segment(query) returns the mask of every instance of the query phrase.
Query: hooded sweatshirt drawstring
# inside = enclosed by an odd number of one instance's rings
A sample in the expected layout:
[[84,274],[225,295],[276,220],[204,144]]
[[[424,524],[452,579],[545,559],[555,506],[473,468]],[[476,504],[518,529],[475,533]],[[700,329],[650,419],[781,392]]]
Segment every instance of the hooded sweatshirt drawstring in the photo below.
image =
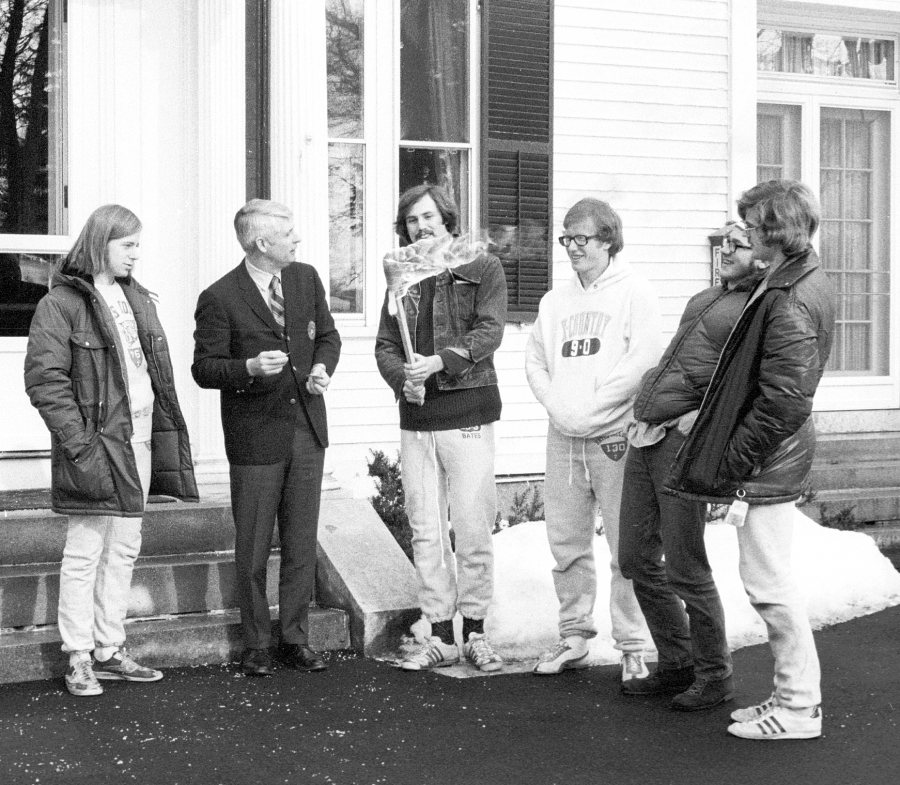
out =
[[[573,437],[569,437],[569,463],[568,486],[571,487],[573,483],[573,447],[575,439]],[[589,482],[590,480],[590,474],[586,456],[586,439],[581,439],[582,453],[582,460],[584,471],[585,480]]]

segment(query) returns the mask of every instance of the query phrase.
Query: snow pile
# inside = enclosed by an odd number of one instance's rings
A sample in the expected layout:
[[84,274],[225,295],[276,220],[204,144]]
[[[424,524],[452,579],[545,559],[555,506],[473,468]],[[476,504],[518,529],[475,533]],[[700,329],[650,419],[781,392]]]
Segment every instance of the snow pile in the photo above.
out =
[[[900,575],[867,534],[823,528],[798,511],[795,525],[793,561],[798,584],[807,598],[809,614],[815,629],[900,604]],[[557,640],[557,604],[551,573],[553,565],[543,522],[523,523],[495,534],[495,600],[485,625],[493,645],[505,658],[520,660],[536,657]],[[738,574],[738,551],[735,529],[723,524],[707,525],[706,540],[709,558],[725,609],[729,642],[733,649],[767,640],[764,624],[749,604]],[[595,538],[598,585],[595,619],[599,635],[591,641],[590,664],[611,664],[619,661],[620,653],[611,645],[609,613],[609,550],[605,537]]]

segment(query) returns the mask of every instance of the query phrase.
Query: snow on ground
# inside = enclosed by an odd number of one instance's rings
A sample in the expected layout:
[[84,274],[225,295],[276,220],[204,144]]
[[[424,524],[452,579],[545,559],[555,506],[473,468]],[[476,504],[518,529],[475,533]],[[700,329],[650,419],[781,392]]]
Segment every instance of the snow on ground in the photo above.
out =
[[[896,571],[867,534],[823,528],[799,511],[796,518],[793,559],[799,586],[807,598],[809,614],[815,629],[900,604],[900,572]],[[493,645],[506,659],[533,659],[557,640],[557,602],[550,573],[553,565],[543,522],[520,523],[495,535],[495,600],[485,626]],[[710,561],[725,609],[729,642],[733,649],[766,641],[765,626],[748,602],[738,574],[738,550],[735,530],[729,525],[718,523],[707,526],[706,541]],[[605,536],[594,539],[598,578],[598,592],[594,615],[599,634],[591,643],[591,664],[617,663],[621,655],[612,646],[609,617],[609,551]]]

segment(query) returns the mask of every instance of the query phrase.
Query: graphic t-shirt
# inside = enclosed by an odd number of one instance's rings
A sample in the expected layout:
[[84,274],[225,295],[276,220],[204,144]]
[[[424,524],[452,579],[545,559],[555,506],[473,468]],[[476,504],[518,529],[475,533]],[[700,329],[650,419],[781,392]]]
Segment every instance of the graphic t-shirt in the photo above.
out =
[[119,333],[121,345],[124,353],[133,429],[132,442],[144,442],[152,440],[152,416],[154,396],[145,358],[139,340],[137,325],[129,303],[120,285],[116,283],[109,285],[94,282],[94,286],[104,299],[112,315]]

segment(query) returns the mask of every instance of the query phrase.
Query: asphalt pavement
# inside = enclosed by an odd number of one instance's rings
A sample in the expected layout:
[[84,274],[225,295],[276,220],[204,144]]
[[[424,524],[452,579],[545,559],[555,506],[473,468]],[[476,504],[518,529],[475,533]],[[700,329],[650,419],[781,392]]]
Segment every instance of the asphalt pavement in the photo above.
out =
[[154,684],[106,683],[104,696],[76,699],[67,694],[61,679],[0,686],[0,784],[26,783],[165,783],[178,784],[329,783],[336,785],[451,785],[595,785],[886,785],[900,781],[900,606],[816,632],[823,673],[825,726],[822,739],[771,742],[734,739],[725,732],[730,710],[765,698],[771,690],[772,663],[766,644],[735,652],[736,700],[713,710],[686,714],[670,711],[665,698],[637,698],[619,694],[616,667],[597,667],[539,679],[527,673],[459,679],[432,673],[409,673],[347,654],[330,655],[328,672],[302,673],[281,669],[268,679],[247,679],[234,664],[167,669],[164,680]]

